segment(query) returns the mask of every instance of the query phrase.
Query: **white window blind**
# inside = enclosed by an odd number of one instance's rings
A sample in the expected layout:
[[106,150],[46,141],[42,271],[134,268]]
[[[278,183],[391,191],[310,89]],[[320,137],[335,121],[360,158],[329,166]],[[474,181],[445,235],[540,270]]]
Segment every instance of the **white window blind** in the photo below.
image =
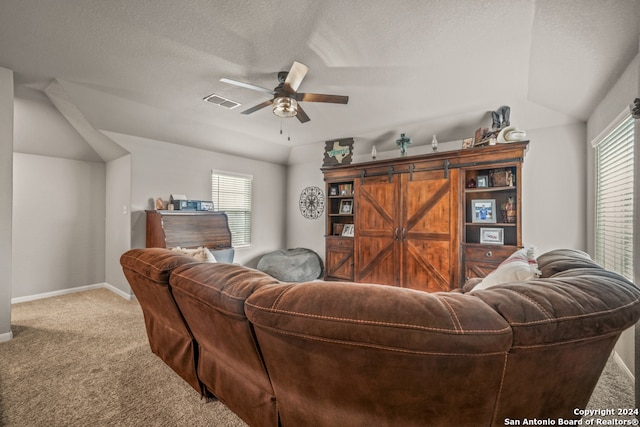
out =
[[232,243],[233,247],[247,246],[251,244],[252,202],[252,176],[235,174],[212,170],[212,199],[215,211],[224,211],[227,215],[232,236]]
[[617,272],[633,281],[634,193],[634,119],[629,115],[618,124],[599,141],[596,146],[596,198],[595,239],[595,260],[604,267]]

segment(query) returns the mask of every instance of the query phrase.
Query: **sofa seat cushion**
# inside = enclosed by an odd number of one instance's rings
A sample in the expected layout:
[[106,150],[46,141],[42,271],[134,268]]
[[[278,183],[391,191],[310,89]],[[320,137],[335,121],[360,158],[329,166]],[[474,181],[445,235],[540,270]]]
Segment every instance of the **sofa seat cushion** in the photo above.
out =
[[323,270],[321,259],[318,254],[309,249],[303,248],[295,248],[293,249],[284,249],[271,252],[263,256],[258,263],[257,269],[266,273],[281,281],[290,282],[304,282],[318,279],[321,275]]

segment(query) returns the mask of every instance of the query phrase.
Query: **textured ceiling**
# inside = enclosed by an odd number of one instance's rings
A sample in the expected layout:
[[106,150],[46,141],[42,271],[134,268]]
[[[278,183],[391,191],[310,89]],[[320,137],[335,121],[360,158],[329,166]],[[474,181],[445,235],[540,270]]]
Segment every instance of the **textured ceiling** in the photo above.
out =
[[[418,141],[428,141],[435,132],[442,142],[471,136],[478,127],[491,125],[488,112],[506,104],[512,107],[512,122],[524,130],[584,121],[605,92],[638,52],[640,0],[401,0],[297,1],[257,0],[49,0],[1,0],[0,5],[0,65],[15,71],[15,83],[44,91],[55,78],[67,101],[95,129],[134,135],[286,164],[291,147],[342,137],[392,142],[404,131]],[[219,82],[222,76],[273,89],[277,84],[277,71],[287,70],[295,60],[311,68],[298,90],[308,92],[349,95],[349,105],[302,103],[311,121],[302,125],[295,119],[279,119],[266,108],[246,117],[239,112],[268,99],[268,95]],[[243,104],[230,111],[202,101],[203,97],[214,92]]]

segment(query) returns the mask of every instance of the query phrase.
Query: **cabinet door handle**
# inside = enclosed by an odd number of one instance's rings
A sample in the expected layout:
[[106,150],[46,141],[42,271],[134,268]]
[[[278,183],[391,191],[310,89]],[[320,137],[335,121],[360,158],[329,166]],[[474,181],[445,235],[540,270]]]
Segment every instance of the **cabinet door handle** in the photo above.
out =
[[493,255],[491,251],[488,251],[486,254],[487,257],[492,257],[492,255]]
[[396,227],[394,231],[394,239],[397,240],[398,240],[398,233],[399,229]]
[[406,228],[403,228],[402,231],[402,240],[405,241],[406,239]]

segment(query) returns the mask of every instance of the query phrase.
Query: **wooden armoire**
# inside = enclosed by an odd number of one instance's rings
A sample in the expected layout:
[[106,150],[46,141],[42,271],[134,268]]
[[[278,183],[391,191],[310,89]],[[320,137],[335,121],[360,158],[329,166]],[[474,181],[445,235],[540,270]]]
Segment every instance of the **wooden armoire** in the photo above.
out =
[[[347,165],[322,168],[327,188],[326,257],[326,280],[343,280],[399,286],[432,292],[449,290],[461,286],[467,278],[484,276],[521,245],[521,168],[528,141],[480,148],[443,152]],[[487,203],[491,217],[482,221],[475,218],[475,207],[479,202]],[[508,202],[512,212],[508,221],[500,209]],[[509,176],[509,180],[498,180],[502,176]]]

